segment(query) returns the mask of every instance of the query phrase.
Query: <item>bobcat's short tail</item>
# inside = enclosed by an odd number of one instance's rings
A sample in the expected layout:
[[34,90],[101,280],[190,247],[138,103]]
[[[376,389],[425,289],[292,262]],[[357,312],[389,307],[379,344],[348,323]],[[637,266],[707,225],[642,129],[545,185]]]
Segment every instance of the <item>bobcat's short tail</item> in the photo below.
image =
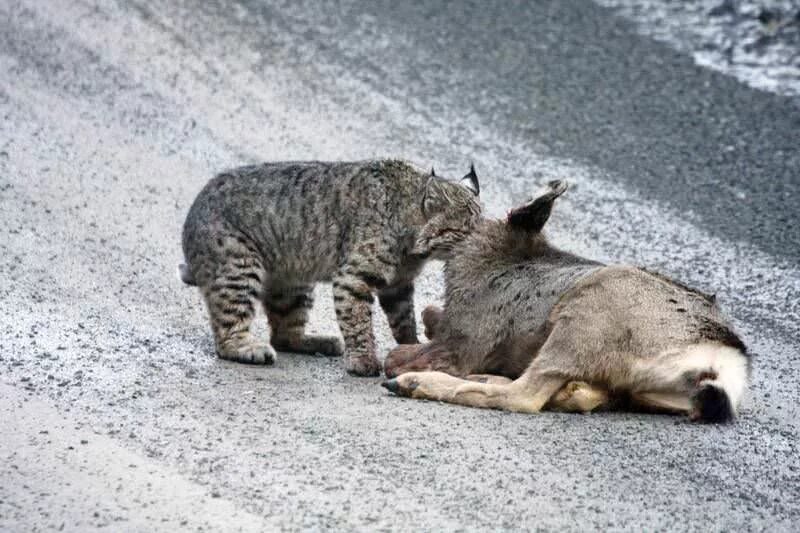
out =
[[196,286],[197,284],[189,269],[187,265],[182,263],[178,267],[178,276],[181,281],[187,285]]
[[735,417],[744,394],[749,374],[749,365],[748,356],[740,349],[728,346],[708,345],[698,346],[696,357],[704,359],[709,368],[706,374],[702,374],[691,397],[692,409],[692,418],[699,421],[717,423],[730,421]]

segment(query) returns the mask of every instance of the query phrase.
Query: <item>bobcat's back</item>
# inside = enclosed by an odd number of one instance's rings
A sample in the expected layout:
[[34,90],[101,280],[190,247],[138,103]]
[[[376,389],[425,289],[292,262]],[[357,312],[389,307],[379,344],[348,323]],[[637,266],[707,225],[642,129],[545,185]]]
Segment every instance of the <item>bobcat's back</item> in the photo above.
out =
[[206,255],[218,260],[229,254],[234,259],[237,254],[224,243],[234,234],[233,241],[252,249],[276,282],[284,278],[302,281],[329,280],[334,270],[340,266],[354,246],[363,241],[396,238],[419,222],[410,211],[410,200],[424,184],[424,176],[405,163],[391,161],[350,163],[294,162],[271,163],[237,168],[220,174],[211,180],[197,197],[184,224],[183,245],[190,277],[198,279],[210,276],[199,267]]

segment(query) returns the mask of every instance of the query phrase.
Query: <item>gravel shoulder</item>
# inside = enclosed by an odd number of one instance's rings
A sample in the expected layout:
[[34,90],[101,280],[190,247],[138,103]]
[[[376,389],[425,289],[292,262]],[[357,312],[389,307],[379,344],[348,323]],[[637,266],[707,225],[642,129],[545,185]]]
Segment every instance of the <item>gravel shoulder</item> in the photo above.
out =
[[[175,529],[485,530],[489,529],[626,530],[791,529],[800,516],[792,490],[800,481],[797,439],[800,313],[798,202],[800,198],[800,111],[787,99],[748,88],[643,37],[609,10],[583,2],[417,4],[343,2],[337,11],[314,2],[213,4],[148,0],[120,2],[14,0],[0,5],[0,68],[11,82],[0,82],[0,504],[0,530]],[[488,214],[499,215],[547,179],[567,178],[575,185],[554,214],[551,238],[558,244],[599,259],[647,264],[718,295],[755,355],[753,386],[739,422],[728,426],[698,426],[674,418],[623,414],[525,416],[403,400],[386,395],[376,380],[346,377],[339,360],[283,354],[272,369],[243,366],[216,360],[199,295],[176,280],[180,227],[191,200],[215,170],[270,159],[359,159],[399,155],[445,176],[458,177],[475,161]],[[419,280],[417,309],[441,297],[441,265],[431,264]],[[335,332],[328,287],[321,287],[312,325],[317,332]],[[380,313],[376,326],[381,356],[393,345]]]

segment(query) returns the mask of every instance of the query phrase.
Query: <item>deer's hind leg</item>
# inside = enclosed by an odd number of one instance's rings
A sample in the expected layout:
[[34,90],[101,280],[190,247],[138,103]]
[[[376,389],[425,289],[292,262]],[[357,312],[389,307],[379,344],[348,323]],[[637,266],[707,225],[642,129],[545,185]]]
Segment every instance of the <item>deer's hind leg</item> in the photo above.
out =
[[586,413],[594,411],[609,404],[610,400],[609,394],[607,389],[591,385],[583,381],[570,381],[563,386],[550,400],[545,409],[562,412],[569,412]]
[[[609,393],[607,389],[592,385],[583,381],[569,381],[551,397],[543,409],[561,412],[578,413],[589,413],[609,404],[610,400]],[[512,380],[504,376],[485,374],[474,374],[466,376],[466,380],[497,385],[511,384]]]
[[[549,400],[544,409],[562,412],[572,412],[587,413],[609,404],[609,394],[607,389],[591,385],[583,381],[569,381]],[[507,377],[488,374],[473,374],[467,376],[466,380],[499,385],[508,384],[514,381]]]
[[469,406],[492,408],[518,412],[537,413],[547,406],[553,409],[571,412],[591,411],[609,402],[607,391],[577,380],[584,379],[589,372],[580,365],[581,356],[580,347],[574,345],[574,338],[568,325],[556,324],[545,342],[522,376],[509,383],[484,383],[465,380],[439,372],[416,372],[406,373],[384,383],[385,388],[397,394],[413,398],[435,400]]
[[632,393],[631,400],[636,407],[649,411],[689,415],[692,409],[692,404],[690,395],[686,393],[674,392],[642,392]]
[[562,378],[541,376],[537,384],[529,381],[525,384],[534,392],[528,394],[510,379],[502,376],[488,375],[471,375],[464,379],[440,372],[410,372],[384,383],[384,387],[396,394],[417,399],[426,399],[477,407],[493,408],[512,411],[534,413],[544,409],[565,412],[588,413],[609,404],[609,395],[607,390],[581,381],[567,381]]

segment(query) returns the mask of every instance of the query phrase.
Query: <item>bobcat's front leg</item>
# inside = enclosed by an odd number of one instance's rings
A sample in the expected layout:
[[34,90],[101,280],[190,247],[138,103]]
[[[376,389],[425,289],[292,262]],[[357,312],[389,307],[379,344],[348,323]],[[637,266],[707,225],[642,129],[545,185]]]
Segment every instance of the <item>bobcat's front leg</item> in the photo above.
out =
[[380,290],[378,294],[380,304],[386,316],[395,340],[399,344],[418,344],[413,300],[414,290],[413,281],[409,281],[399,285],[393,285]]
[[345,271],[337,275],[333,280],[333,287],[334,305],[339,326],[345,341],[345,368],[348,373],[359,376],[375,376],[379,375],[381,368],[375,354],[375,344],[372,326],[372,308],[373,298],[372,291],[373,287],[361,277]]

